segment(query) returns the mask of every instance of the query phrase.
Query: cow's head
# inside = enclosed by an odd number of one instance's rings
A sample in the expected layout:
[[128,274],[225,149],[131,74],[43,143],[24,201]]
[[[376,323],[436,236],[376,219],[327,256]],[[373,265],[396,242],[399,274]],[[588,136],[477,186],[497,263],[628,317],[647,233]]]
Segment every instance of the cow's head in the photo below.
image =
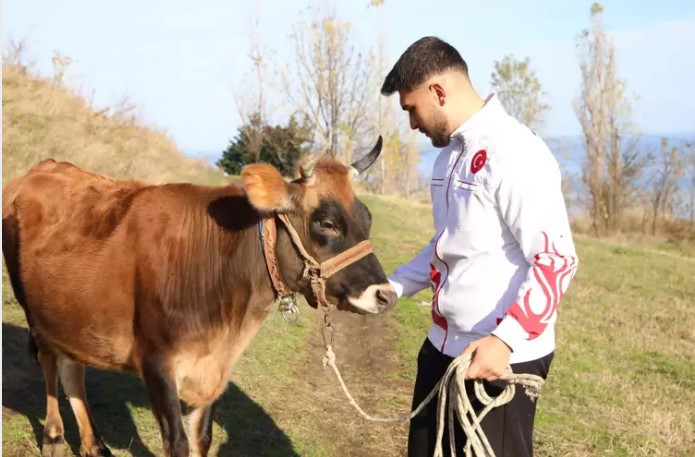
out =
[[[280,213],[287,214],[308,253],[318,261],[323,262],[368,239],[371,226],[371,215],[368,209],[355,195],[351,180],[371,165],[381,152],[382,140],[381,136],[369,154],[348,167],[330,158],[310,158],[301,163],[297,179],[287,182],[275,167],[264,163],[248,165],[242,171],[242,178],[249,201],[256,209],[265,214]],[[388,282],[383,269],[375,255],[371,253],[351,264],[330,277],[326,283],[326,297],[340,309],[366,313],[378,313],[386,311],[394,305],[397,297],[393,288]],[[308,279],[297,279],[297,284],[309,303],[316,308],[317,304]],[[296,264],[299,255],[295,252],[290,256],[277,255],[283,274],[292,269],[287,258],[291,256],[295,263],[294,272],[298,271]],[[278,224],[278,232],[282,228],[282,224]]]

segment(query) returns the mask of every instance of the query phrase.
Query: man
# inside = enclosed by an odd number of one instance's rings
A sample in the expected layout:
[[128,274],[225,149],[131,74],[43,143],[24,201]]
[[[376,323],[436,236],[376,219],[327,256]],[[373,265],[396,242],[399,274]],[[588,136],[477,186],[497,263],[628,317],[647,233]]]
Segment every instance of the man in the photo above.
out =
[[[400,295],[409,296],[430,285],[433,291],[432,325],[419,354],[413,406],[418,405],[439,380],[452,360],[459,355],[474,355],[466,378],[485,380],[485,388],[492,395],[498,394],[505,385],[498,378],[509,364],[515,373],[530,373],[546,378],[555,348],[554,326],[558,304],[576,270],[578,264],[562,193],[560,170],[551,152],[538,136],[506,113],[494,94],[483,100],[471,86],[466,62],[451,45],[435,37],[424,37],[410,46],[385,78],[381,92],[388,96],[398,91],[402,109],[408,113],[411,127],[427,135],[434,146],[443,148],[433,166],[431,188],[435,233],[430,242],[411,262],[396,269],[389,279]],[[532,440],[535,405],[520,388],[511,402],[490,412],[481,425],[497,456],[531,456],[533,451]],[[436,401],[432,401],[427,409],[411,421],[408,446],[410,457],[430,457],[434,449],[436,424]],[[459,450],[466,441],[462,433],[456,437]]]

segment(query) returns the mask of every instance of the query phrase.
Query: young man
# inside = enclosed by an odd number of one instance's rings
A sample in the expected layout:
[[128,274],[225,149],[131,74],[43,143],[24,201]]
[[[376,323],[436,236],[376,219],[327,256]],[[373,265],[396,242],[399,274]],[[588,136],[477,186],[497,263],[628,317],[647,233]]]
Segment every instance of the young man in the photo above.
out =
[[[385,79],[381,92],[386,96],[398,91],[402,109],[408,113],[411,127],[427,135],[434,146],[443,148],[433,166],[431,188],[435,233],[430,242],[410,263],[397,268],[389,279],[400,295],[408,296],[431,285],[433,292],[431,328],[419,354],[413,406],[418,405],[439,380],[452,360],[463,353],[474,355],[466,378],[485,380],[486,391],[495,396],[505,385],[498,379],[509,363],[514,373],[530,373],[546,378],[555,348],[554,326],[557,306],[577,268],[578,264],[562,193],[560,170],[551,152],[536,134],[507,114],[494,94],[483,100],[471,86],[466,62],[451,45],[435,37],[425,37],[412,44],[400,58]],[[496,456],[531,456],[533,451],[532,440],[535,405],[520,388],[511,402],[492,411],[481,423]],[[436,436],[436,401],[432,401],[427,409],[411,421],[408,446],[409,457],[428,457],[432,455]],[[462,433],[456,437],[459,450],[466,441]],[[448,439],[445,434],[445,447],[448,453]]]

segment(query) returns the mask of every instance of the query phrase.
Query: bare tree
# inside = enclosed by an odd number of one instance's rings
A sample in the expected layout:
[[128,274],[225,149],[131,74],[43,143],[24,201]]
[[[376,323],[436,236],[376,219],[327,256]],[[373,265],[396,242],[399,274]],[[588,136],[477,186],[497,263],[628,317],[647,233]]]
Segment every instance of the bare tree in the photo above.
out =
[[248,57],[252,64],[253,69],[251,75],[247,75],[247,79],[233,90],[234,99],[242,125],[247,126],[248,144],[248,150],[255,156],[255,161],[259,161],[264,138],[264,126],[268,124],[266,100],[265,95],[269,80],[267,68],[267,52],[262,49],[258,35],[259,23],[256,18],[249,34],[249,50]]
[[695,143],[688,143],[683,149],[687,151],[686,156],[685,174],[686,173],[688,177],[686,178],[689,185],[687,188],[688,193],[686,197],[687,201],[685,210],[688,220],[691,224],[695,224]]
[[308,28],[296,26],[292,38],[295,49],[294,66],[285,77],[285,87],[291,102],[310,118],[316,128],[318,145],[332,155],[337,155],[342,144],[349,153],[354,147],[354,143],[367,128],[367,112],[369,96],[369,81],[370,75],[367,56],[357,51],[350,41],[350,23],[339,21],[333,9],[314,19]]
[[491,86],[499,98],[506,111],[522,123],[536,131],[543,127],[545,114],[549,106],[542,101],[544,94],[540,81],[530,66],[528,57],[521,61],[516,60],[513,55],[507,55],[500,61],[495,61],[495,70],[491,75]]
[[582,129],[587,158],[583,171],[583,180],[590,194],[590,211],[595,231],[599,234],[615,229],[623,211],[634,195],[636,181],[645,163],[636,142],[628,133],[631,107],[625,93],[625,82],[617,77],[614,45],[605,32],[602,20],[603,7],[595,2],[591,9],[592,30],[584,30],[577,38],[581,76],[580,96],[575,102],[574,107]]
[[404,193],[406,197],[409,197],[413,191],[417,191],[420,186],[420,178],[418,169],[420,157],[419,151],[417,146],[416,139],[414,132],[411,131],[406,134],[405,154],[404,161],[405,171],[404,188],[402,192]]
[[384,22],[386,13],[382,10],[383,1],[372,1],[369,6],[375,8],[379,16],[378,25],[378,46],[373,59],[369,68],[374,77],[369,79],[370,107],[367,114],[378,133],[384,136],[384,146],[380,159],[367,176],[373,190],[383,194],[397,194],[408,196],[420,186],[420,180],[418,171],[419,159],[419,152],[413,132],[409,130],[407,118],[400,109],[397,98],[385,97],[380,94],[380,89],[386,75],[393,64],[385,52]]
[[662,138],[660,151],[655,166],[656,168],[652,176],[650,184],[650,196],[649,200],[652,212],[651,233],[656,234],[659,217],[664,215],[667,209],[674,207],[674,198],[678,190],[678,185],[685,169],[685,158],[682,150],[674,146],[669,148],[668,138]]
[[371,91],[375,96],[376,109],[372,110],[377,114],[376,124],[379,133],[383,135],[385,140],[382,156],[379,162],[377,185],[378,190],[381,194],[398,193],[397,187],[399,182],[396,176],[399,172],[402,162],[408,158],[404,155],[405,151],[398,117],[400,113],[395,109],[394,100],[390,97],[380,96],[380,87],[389,69],[389,63],[384,50],[384,38],[380,33],[379,45],[375,65],[375,72],[377,77],[373,82]]

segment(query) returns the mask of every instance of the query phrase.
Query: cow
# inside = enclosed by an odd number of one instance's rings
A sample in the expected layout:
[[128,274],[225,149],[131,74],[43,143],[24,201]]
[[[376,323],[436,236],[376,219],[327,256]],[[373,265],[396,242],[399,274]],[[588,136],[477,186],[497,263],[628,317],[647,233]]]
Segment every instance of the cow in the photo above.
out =
[[[55,457],[64,453],[64,427],[58,408],[57,383],[59,379],[77,420],[81,437],[80,455],[93,457],[111,455],[90,414],[84,388],[85,366],[135,373],[142,378],[158,423],[165,456],[206,456],[212,440],[212,418],[214,403],[228,385],[231,370],[271,310],[280,291],[302,294],[313,308],[328,303],[342,310],[363,313],[382,313],[393,307],[397,296],[368,243],[372,215],[356,196],[350,180],[377,159],[382,145],[381,136],[370,153],[348,167],[329,157],[304,161],[295,179],[284,179],[275,167],[261,162],[245,166],[239,181],[216,187],[181,184],[148,185],[142,182],[113,180],[65,162],[46,159],[7,184],[2,195],[2,249],[15,297],[25,312],[34,353],[45,377],[47,408],[41,455]],[[184,430],[180,401],[187,405],[190,437]],[[263,225],[275,227],[273,240],[265,239]],[[320,270],[331,262],[331,274]]]

